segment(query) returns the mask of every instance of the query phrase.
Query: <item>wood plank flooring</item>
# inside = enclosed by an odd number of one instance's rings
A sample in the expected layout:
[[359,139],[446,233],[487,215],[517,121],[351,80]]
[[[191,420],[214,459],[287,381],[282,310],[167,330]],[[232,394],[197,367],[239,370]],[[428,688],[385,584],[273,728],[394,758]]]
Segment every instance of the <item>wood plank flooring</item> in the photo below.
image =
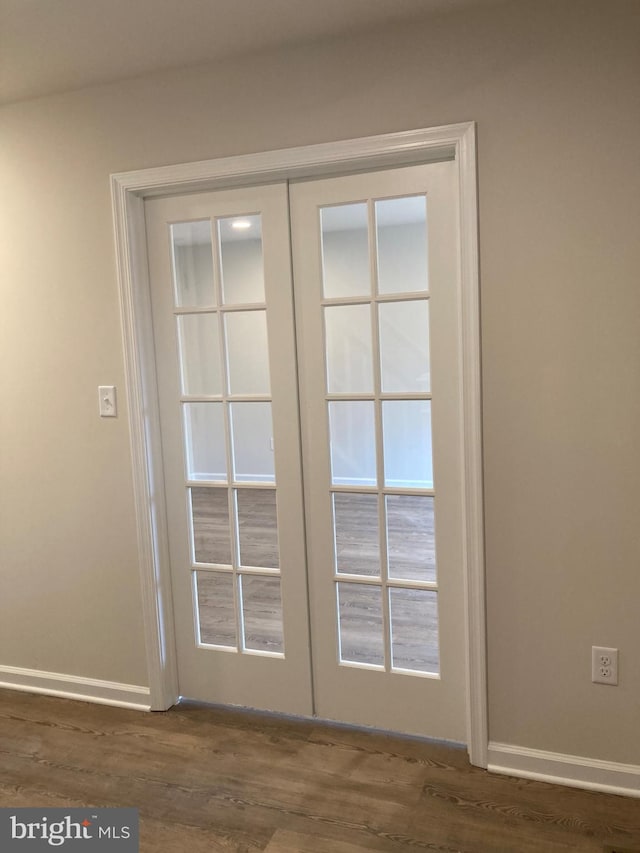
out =
[[181,705],[165,713],[145,713],[11,691],[0,691],[0,806],[132,806],[141,809],[141,853],[370,853],[407,853],[418,850],[446,853],[601,853],[605,848],[640,849],[640,801],[501,776],[470,767],[463,750],[444,745],[306,722],[298,722],[245,712]]

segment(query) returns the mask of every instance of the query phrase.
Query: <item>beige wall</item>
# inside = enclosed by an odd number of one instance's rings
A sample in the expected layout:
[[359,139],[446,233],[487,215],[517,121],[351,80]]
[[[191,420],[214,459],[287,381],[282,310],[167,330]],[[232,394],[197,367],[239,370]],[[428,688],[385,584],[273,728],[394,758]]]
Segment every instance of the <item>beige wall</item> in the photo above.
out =
[[[479,135],[483,358],[491,738],[500,742],[640,764],[639,713],[640,402],[640,175],[637,158],[640,135],[640,24],[637,0],[520,0],[505,7],[440,16],[432,24],[326,43],[14,105],[0,110],[1,262],[0,560],[0,663],[129,682],[146,683],[108,174],[115,171],[476,119]],[[617,689],[590,684],[590,646],[595,643],[620,647],[620,685]],[[120,419],[101,421],[96,414],[96,385],[115,382],[120,390]]]

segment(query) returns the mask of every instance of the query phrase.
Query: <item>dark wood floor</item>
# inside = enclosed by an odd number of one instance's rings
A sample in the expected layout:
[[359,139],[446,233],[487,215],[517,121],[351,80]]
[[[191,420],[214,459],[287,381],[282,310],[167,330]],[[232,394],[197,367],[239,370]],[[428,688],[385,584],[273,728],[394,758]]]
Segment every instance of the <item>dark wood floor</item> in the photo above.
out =
[[640,801],[488,774],[469,765],[462,749],[305,722],[298,723],[249,713],[181,706],[166,713],[146,713],[0,690],[0,806],[132,806],[140,808],[142,853],[347,853],[431,851],[446,853],[558,853],[640,848]]

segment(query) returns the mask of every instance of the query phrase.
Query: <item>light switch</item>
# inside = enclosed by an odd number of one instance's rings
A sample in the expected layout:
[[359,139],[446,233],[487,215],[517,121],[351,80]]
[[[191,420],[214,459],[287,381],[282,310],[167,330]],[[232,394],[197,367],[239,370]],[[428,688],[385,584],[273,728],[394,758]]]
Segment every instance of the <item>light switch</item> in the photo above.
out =
[[115,386],[99,386],[99,412],[101,417],[117,417],[116,390]]

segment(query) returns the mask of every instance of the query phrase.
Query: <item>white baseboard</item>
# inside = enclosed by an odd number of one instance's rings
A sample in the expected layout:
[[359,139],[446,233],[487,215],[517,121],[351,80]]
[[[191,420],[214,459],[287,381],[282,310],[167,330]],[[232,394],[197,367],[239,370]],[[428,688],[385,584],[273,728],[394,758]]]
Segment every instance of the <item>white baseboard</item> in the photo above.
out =
[[514,746],[490,741],[488,751],[488,770],[492,772],[603,792],[640,798],[640,766],[613,762]]
[[146,687],[57,673],[7,666],[0,666],[0,688],[36,693],[146,711],[150,711],[150,690]]

